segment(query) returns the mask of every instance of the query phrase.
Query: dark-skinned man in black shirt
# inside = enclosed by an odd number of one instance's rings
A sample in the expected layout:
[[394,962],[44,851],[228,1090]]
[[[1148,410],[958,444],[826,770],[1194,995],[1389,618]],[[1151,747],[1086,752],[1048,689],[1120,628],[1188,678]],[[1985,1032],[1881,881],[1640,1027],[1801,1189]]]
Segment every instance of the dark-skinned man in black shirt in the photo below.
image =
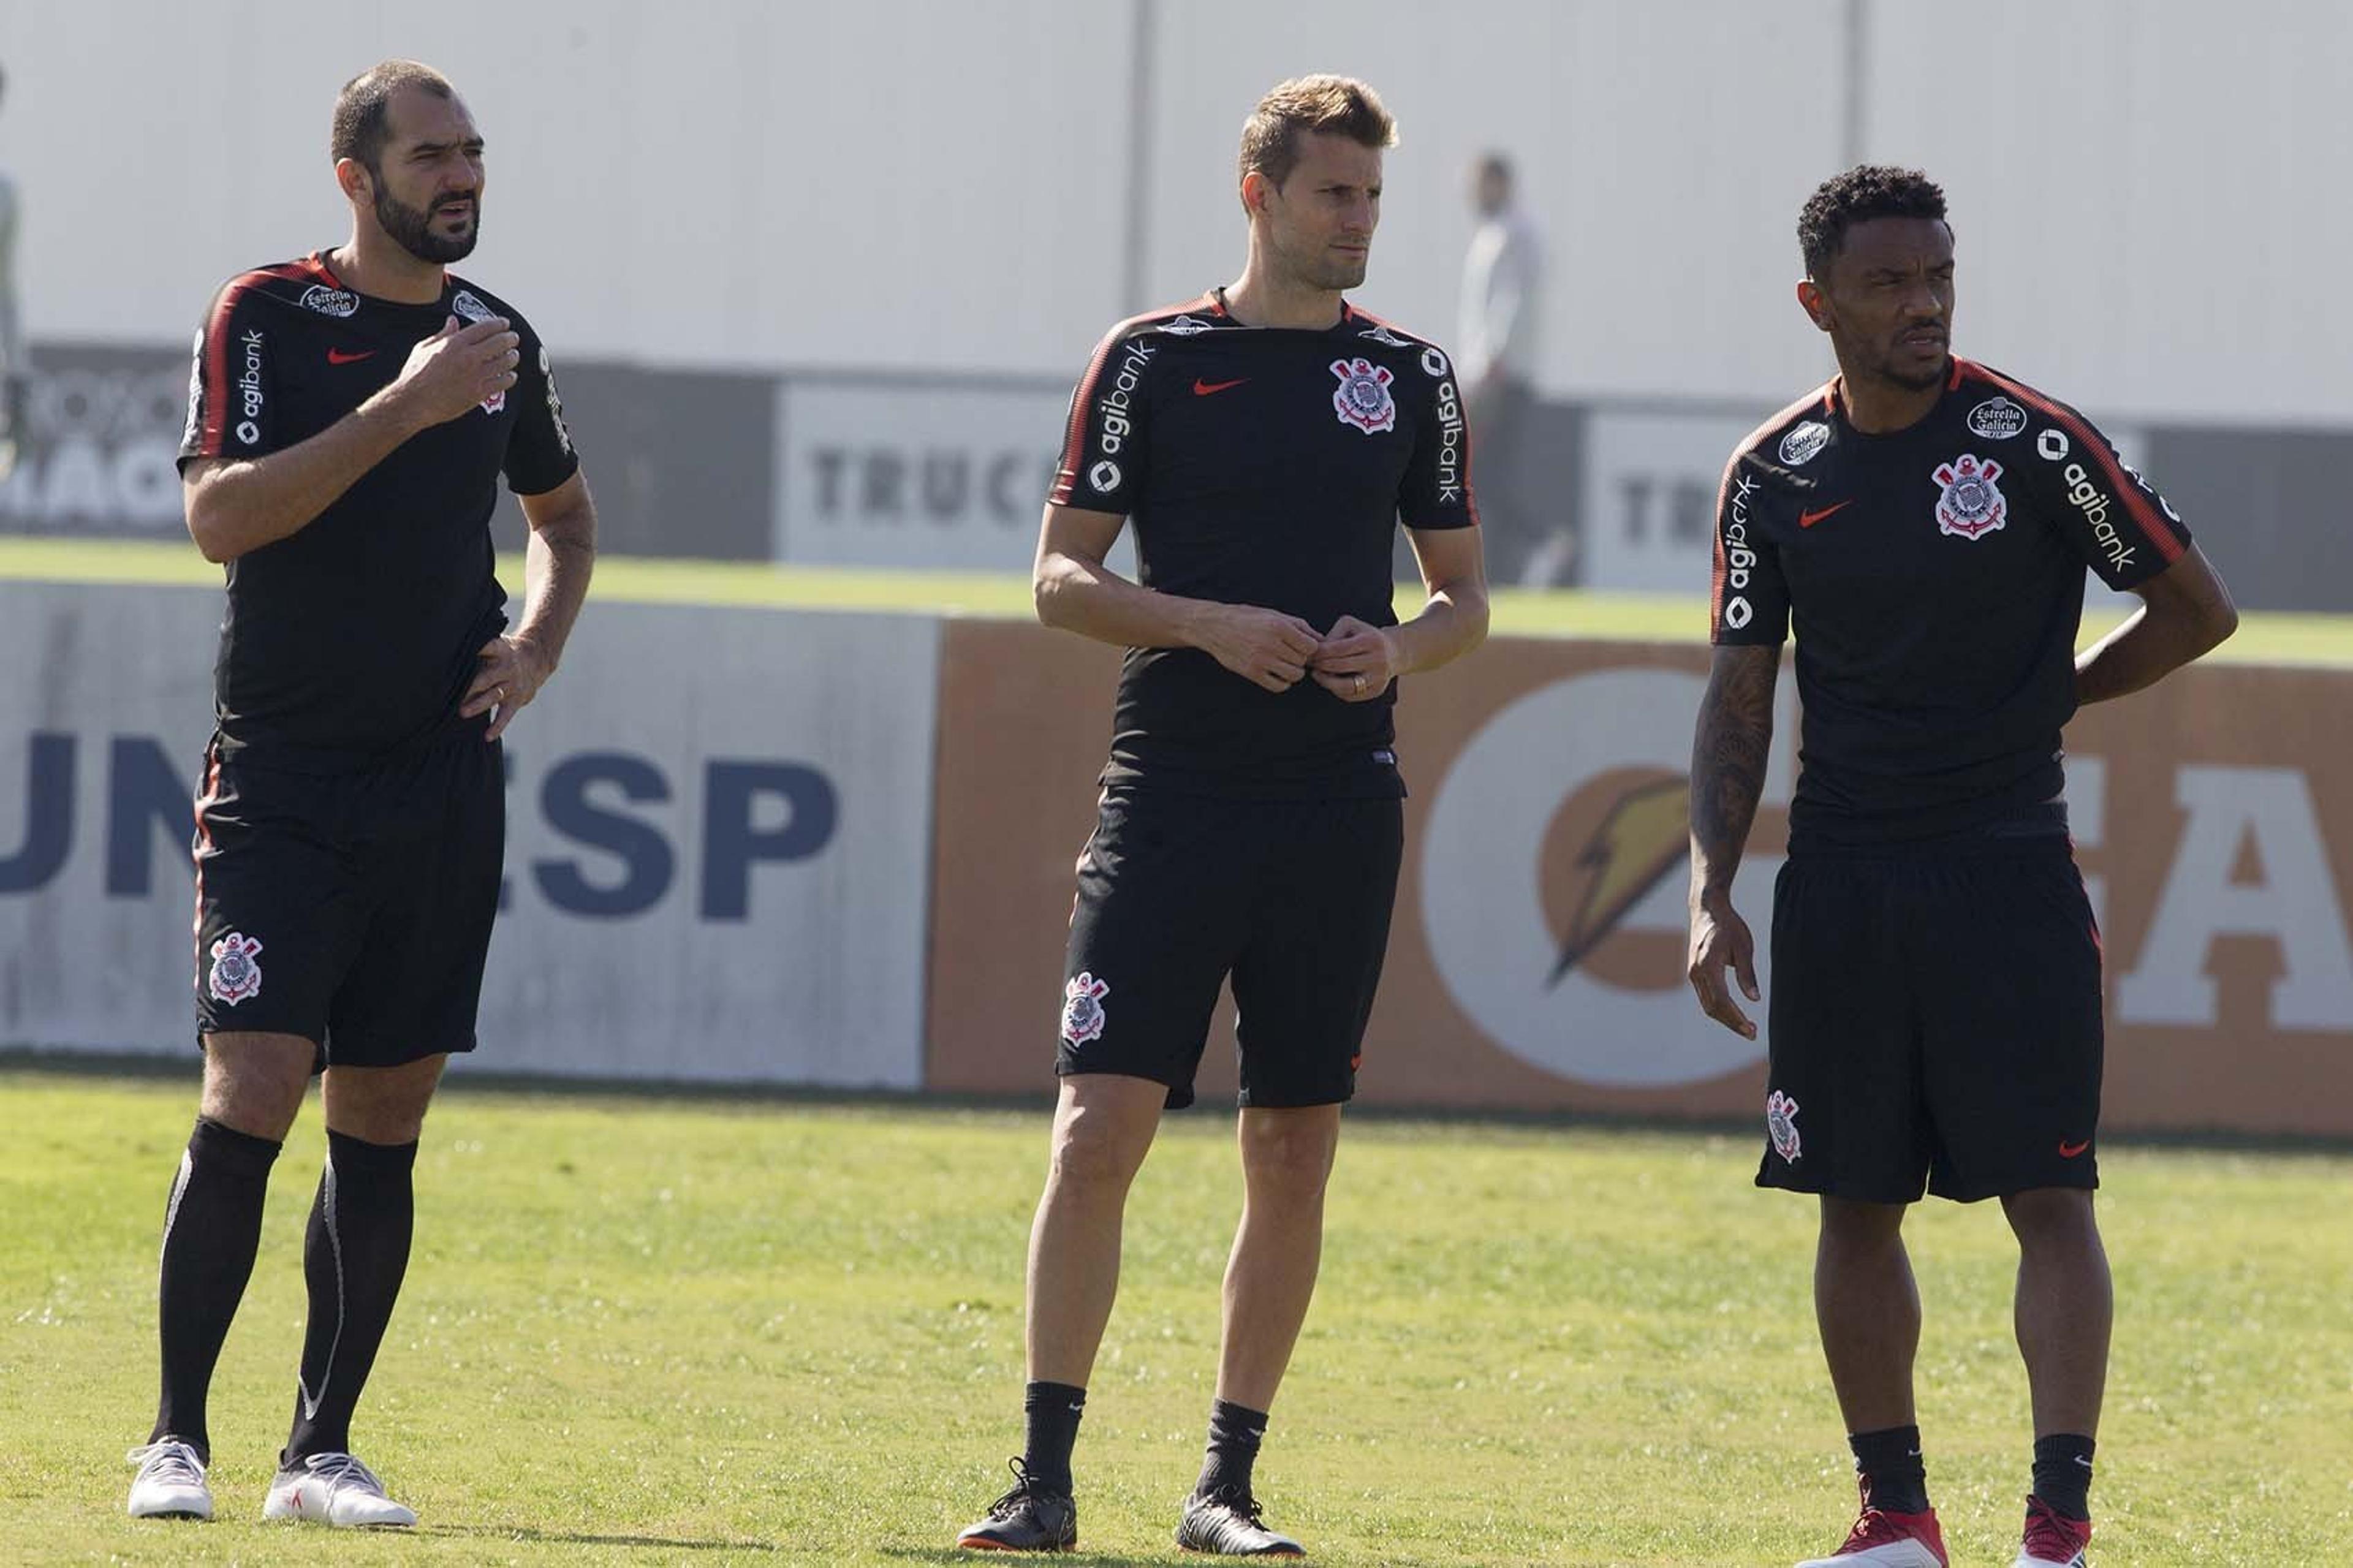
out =
[[[1714,668],[1698,722],[1692,774],[1691,981],[1705,1012],[1746,1037],[1757,1031],[1725,979],[1756,1002],[1753,936],[1732,905],[1731,888],[1762,789],[1781,645],[1794,626],[1803,738],[1788,861],[1774,892],[1767,1146],[1758,1183],[1819,1195],[1816,1315],[1862,1489],[1862,1513],[1837,1552],[1803,1568],[1946,1568],[1946,1548],[1927,1494],[1912,1381],[1922,1311],[1899,1227],[1924,1191],[1962,1202],[1999,1197],[2021,1247],[2015,1318],[2035,1423],[2032,1481],[2016,1568],[2081,1568],[2091,1531],[2087,1496],[2112,1321],[2111,1281],[2092,1205],[2103,1047],[2099,937],[2068,838],[2060,731],[2079,705],[2137,692],[2221,642],[2237,620],[2226,590],[2170,507],[2079,412],[2009,376],[1951,355],[1955,242],[1941,191],[1917,172],[1866,165],[1821,185],[1802,212],[1800,305],[1832,342],[1840,374],[1744,440],[1727,468],[1719,511],[1713,589]],[[2118,631],[2076,657],[2085,567],[2145,604]]]
[[[959,1539],[970,1550],[1061,1551],[1077,1541],[1069,1457],[1117,1281],[1124,1201],[1166,1109],[1187,1104],[1220,984],[1230,976],[1239,1015],[1245,1207],[1225,1279],[1223,1337],[1206,1465],[1177,1525],[1178,1544],[1215,1554],[1300,1555],[1299,1543],[1264,1525],[1250,1468],[1314,1286],[1326,1183],[1384,954],[1402,846],[1401,785],[1390,715],[1396,678],[1458,658],[1484,637],[1486,598],[1461,397],[1444,353],[1355,309],[1343,296],[1364,279],[1394,126],[1370,89],[1346,79],[1314,76],[1274,88],[1246,125],[1239,174],[1250,258],[1235,284],[1114,327],[1078,385],[1036,564],[1040,619],[1126,650],[1099,820],[1082,858],[1064,984],[1050,1173],[1031,1237],[1027,1298],[1028,1438],[1016,1486]],[[1390,552],[1401,517],[1426,580],[1426,603],[1405,625],[1391,611]],[[1136,529],[1140,580],[1126,582],[1103,564],[1124,521]]]
[[[504,816],[501,733],[552,676],[587,590],[596,520],[539,340],[512,310],[446,268],[474,247],[484,182],[482,138],[447,79],[415,62],[387,61],[347,83],[335,105],[330,147],[353,227],[344,246],[237,276],[221,289],[198,336],[182,463],[188,528],[206,558],[226,564],[227,601],[216,677],[216,723],[196,808],[196,1001],[205,1068],[199,1117],[169,1196],[161,1266],[162,1400],[127,1505],[134,1517],[211,1517],[206,1397],[215,1363],[256,1258],[268,1175],[314,1073],[321,1073],[329,1150],[304,1248],[310,1308],[292,1425],[263,1516],[349,1527],[410,1525],[415,1518],[350,1451],[349,1426],[405,1274],[413,1220],[412,1170],[424,1116],[448,1053],[473,1049],[476,1005],[501,880]],[[530,522],[524,617],[509,634],[488,531],[502,473]]]

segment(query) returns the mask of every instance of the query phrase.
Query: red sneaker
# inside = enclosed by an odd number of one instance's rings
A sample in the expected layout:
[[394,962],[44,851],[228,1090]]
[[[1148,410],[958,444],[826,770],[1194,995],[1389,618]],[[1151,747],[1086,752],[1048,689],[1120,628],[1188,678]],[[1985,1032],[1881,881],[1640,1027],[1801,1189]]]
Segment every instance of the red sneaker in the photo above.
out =
[[1873,1508],[1866,1492],[1861,1513],[1842,1544],[1831,1556],[1800,1563],[1796,1568],[1858,1568],[1864,1563],[1878,1568],[1948,1568],[1940,1526],[1933,1508],[1915,1513],[1904,1513]]
[[2085,1552],[2092,1531],[2090,1521],[2069,1519],[2039,1498],[2029,1496],[2022,1544],[2011,1568],[2089,1568]]

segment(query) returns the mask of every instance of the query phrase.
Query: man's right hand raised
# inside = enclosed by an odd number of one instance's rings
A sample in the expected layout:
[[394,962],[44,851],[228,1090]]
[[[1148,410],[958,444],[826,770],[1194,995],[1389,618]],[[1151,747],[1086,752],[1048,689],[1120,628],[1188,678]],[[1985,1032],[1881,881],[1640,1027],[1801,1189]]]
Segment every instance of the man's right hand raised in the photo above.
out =
[[1319,634],[1303,619],[1252,605],[1215,604],[1205,605],[1192,635],[1193,645],[1210,654],[1223,668],[1270,691],[1282,692],[1304,678],[1308,661],[1323,641]]
[[416,344],[401,372],[385,395],[418,430],[452,420],[514,386],[519,377],[520,339],[506,319],[494,317],[463,327],[453,314],[438,332]]

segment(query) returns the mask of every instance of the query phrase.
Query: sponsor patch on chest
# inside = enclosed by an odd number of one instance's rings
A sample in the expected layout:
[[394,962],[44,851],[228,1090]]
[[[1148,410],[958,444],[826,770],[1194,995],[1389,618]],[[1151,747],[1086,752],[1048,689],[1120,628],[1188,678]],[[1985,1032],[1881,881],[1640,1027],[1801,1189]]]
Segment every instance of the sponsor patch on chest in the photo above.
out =
[[1936,468],[1931,478],[1942,488],[1935,509],[1940,532],[1973,541],[2001,528],[2006,521],[2007,502],[1996,482],[2004,470],[2000,463],[1966,454]]
[[1826,447],[1832,433],[1827,425],[1818,421],[1808,421],[1798,426],[1785,436],[1778,447],[1779,459],[1784,466],[1799,467],[1810,461]]
[[1395,374],[1388,369],[1362,357],[1335,360],[1329,367],[1340,382],[1332,398],[1339,421],[1369,435],[1394,429],[1396,419],[1396,407],[1390,388]]

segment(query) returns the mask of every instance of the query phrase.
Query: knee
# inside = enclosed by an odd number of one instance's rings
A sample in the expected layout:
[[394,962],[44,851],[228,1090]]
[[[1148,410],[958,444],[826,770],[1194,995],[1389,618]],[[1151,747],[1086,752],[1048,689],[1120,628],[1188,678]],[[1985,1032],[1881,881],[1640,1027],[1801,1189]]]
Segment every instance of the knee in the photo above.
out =
[[1321,1192],[1328,1180],[1336,1150],[1337,1119],[1302,1114],[1271,1113],[1244,1118],[1240,1139],[1242,1162],[1250,1183],[1282,1192]]
[[423,1105],[364,1103],[359,1106],[340,1105],[329,1121],[330,1131],[372,1144],[388,1147],[416,1143],[420,1140],[426,1109]]
[[2099,1241],[2092,1193],[2083,1189],[2039,1189],[2005,1196],[2002,1201],[2006,1217],[2021,1246],[2030,1249],[2097,1247]]
[[1081,1113],[1065,1119],[1056,1129],[1051,1158],[1051,1178],[1058,1187],[1124,1192],[1139,1168],[1146,1147],[1112,1118]]
[[282,1142],[290,1132],[308,1087],[313,1047],[306,1041],[246,1037],[208,1041],[199,1112],[204,1118],[249,1136]]
[[1869,1203],[1825,1197],[1820,1205],[1820,1238],[1824,1248],[1841,1252],[1861,1253],[1876,1251],[1899,1245],[1907,1205]]

